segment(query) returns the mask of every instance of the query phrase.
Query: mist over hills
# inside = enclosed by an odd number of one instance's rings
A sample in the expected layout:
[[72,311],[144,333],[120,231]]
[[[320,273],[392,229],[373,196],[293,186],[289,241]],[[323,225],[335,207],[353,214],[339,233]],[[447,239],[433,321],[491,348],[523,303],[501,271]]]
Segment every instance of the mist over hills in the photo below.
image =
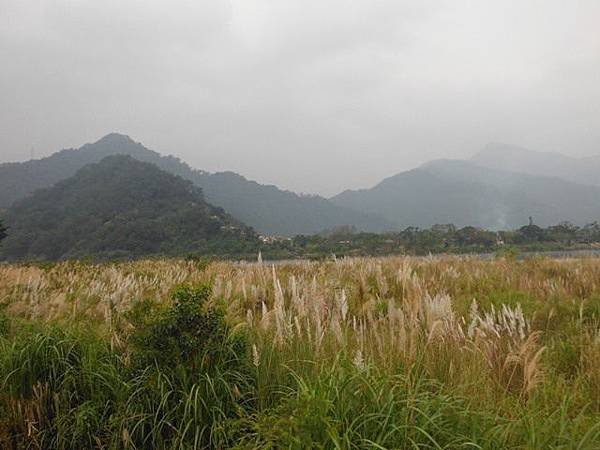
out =
[[553,177],[544,177],[487,168],[469,161],[455,160],[438,160],[425,164],[418,168],[389,177],[370,189],[346,191],[332,198],[333,202],[339,205],[383,216],[401,227],[413,226],[428,227],[437,223],[453,223],[458,226],[470,225],[490,229],[511,229],[526,224],[529,216],[533,216],[537,224],[546,226],[569,220],[581,224],[597,220],[600,216],[600,187],[580,184]]
[[221,255],[230,251],[238,254],[258,241],[253,230],[235,220],[221,209],[208,204],[204,199],[200,189],[182,178],[168,173],[149,163],[139,161],[127,155],[112,155],[82,168],[73,176],[46,189],[37,190],[34,194],[16,202],[8,211],[5,221],[9,228],[8,237],[0,249],[0,256],[9,259],[59,259],[90,256],[99,257],[139,256],[153,254],[182,254],[195,251],[205,253],[216,251]]
[[137,143],[127,136],[112,132],[95,143],[83,145],[80,149],[62,150],[46,158],[20,163],[6,163],[0,165],[0,208],[7,208],[14,202],[32,193],[37,189],[48,187],[75,174],[75,172],[87,164],[97,162],[108,155],[125,154],[141,161],[153,163],[160,168],[190,181],[202,189],[207,201],[226,210],[231,215],[261,233],[286,235],[311,234],[339,226],[351,224],[361,230],[377,232],[392,229],[395,225],[382,218],[351,210],[334,204],[325,198],[317,196],[303,196],[271,186],[258,184],[232,172],[212,173],[194,169],[173,156],[164,156]]
[[557,177],[577,183],[595,185],[600,186],[600,155],[580,158],[575,158],[558,153],[533,151],[521,147],[504,144],[495,143],[488,145],[478,153],[470,160],[480,166],[507,171],[525,173],[533,175]]
[[[24,162],[0,164],[0,208],[8,208],[16,201],[21,199],[38,189],[48,187],[75,174],[80,169],[88,164],[97,162],[107,156],[115,154],[127,154],[141,161],[154,162],[160,160],[160,154],[146,149],[126,136],[115,133],[111,133],[93,144],[86,144],[78,149],[65,149],[57,152],[48,157]],[[177,162],[174,158],[166,157],[161,160],[163,166],[177,167]]]
[[542,153],[503,144],[490,144],[470,160],[436,160],[385,179],[372,188],[345,191],[329,199],[318,196],[304,196],[272,186],[259,184],[233,172],[211,173],[194,169],[174,156],[164,156],[121,134],[111,133],[98,141],[75,149],[62,150],[46,158],[20,163],[0,163],[0,208],[7,208],[41,188],[47,188],[71,177],[88,164],[96,163],[111,155],[124,154],[140,161],[153,164],[160,169],[189,181],[201,189],[207,202],[223,209],[238,221],[252,227],[260,233],[282,235],[312,234],[342,226],[350,225],[361,231],[377,232],[398,230],[410,226],[426,227],[442,223],[453,223],[458,226],[470,225],[490,229],[514,229],[526,224],[530,215],[538,225],[546,226],[569,220],[580,225],[600,219],[600,156],[578,159],[555,153]]

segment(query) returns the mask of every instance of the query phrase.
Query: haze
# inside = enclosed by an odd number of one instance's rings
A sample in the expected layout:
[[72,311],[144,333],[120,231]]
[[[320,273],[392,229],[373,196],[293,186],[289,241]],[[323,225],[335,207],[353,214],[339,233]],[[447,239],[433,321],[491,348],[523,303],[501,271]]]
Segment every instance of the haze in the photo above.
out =
[[0,161],[15,161],[44,156],[65,147],[78,147],[113,131],[125,133],[155,150],[176,155],[195,167],[211,171],[233,170],[255,180],[298,191],[330,195],[347,188],[369,187],[384,177],[435,158],[468,158],[491,140],[578,156],[600,154],[600,2],[594,1],[350,1],[276,0],[140,1],[43,1],[1,0],[0,11]]

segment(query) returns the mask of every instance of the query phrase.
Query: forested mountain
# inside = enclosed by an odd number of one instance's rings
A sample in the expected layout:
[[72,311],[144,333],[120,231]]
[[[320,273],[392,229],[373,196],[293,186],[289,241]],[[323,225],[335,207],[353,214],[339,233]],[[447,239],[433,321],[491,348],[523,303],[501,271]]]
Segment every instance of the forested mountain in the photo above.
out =
[[386,179],[371,189],[344,192],[331,199],[336,204],[365,212],[382,215],[402,228],[409,226],[428,227],[437,223],[453,223],[458,226],[470,225],[491,229],[505,229],[516,228],[527,223],[529,216],[533,216],[536,223],[546,226],[568,220],[581,224],[600,219],[600,187],[577,184],[557,178],[535,176],[486,168],[466,161],[452,160],[440,160],[428,163],[416,169],[401,173]]
[[291,236],[301,234],[312,234],[346,225],[354,226],[357,230],[376,232],[391,230],[395,226],[390,222],[373,214],[357,212],[343,206],[339,206],[320,196],[305,196],[282,190],[274,186],[261,185],[232,172],[224,172],[212,174],[202,174],[194,178],[196,184],[202,187],[207,199],[229,211],[237,218],[254,227],[262,233]]
[[316,233],[346,225],[353,225],[357,230],[377,232],[398,229],[408,226],[430,226],[437,223],[454,223],[458,226],[473,225],[491,229],[520,227],[532,216],[539,225],[550,225],[567,219],[580,224],[600,219],[600,187],[588,186],[600,183],[600,158],[577,159],[558,154],[533,152],[524,149],[492,143],[470,161],[436,161],[386,179],[372,189],[344,192],[330,199],[314,196],[304,196],[251,181],[233,172],[210,173],[193,169],[175,157],[161,155],[123,135],[112,133],[92,144],[87,144],[78,149],[63,150],[43,159],[20,163],[0,164],[0,209],[5,208],[39,188],[48,187],[73,175],[86,164],[97,162],[109,155],[126,154],[138,160],[152,163],[164,170],[187,179],[202,189],[208,202],[222,208],[238,220],[265,234],[291,235]]
[[310,234],[344,225],[354,225],[358,230],[381,231],[393,228],[392,224],[382,218],[358,212],[336,205],[324,198],[316,196],[303,196],[271,186],[258,184],[232,172],[210,173],[190,168],[187,164],[172,156],[163,156],[135,142],[127,136],[113,133],[92,144],[87,144],[78,149],[63,150],[43,159],[19,163],[0,164],[0,210],[40,188],[48,187],[71,176],[86,164],[97,162],[108,155],[119,154],[129,155],[139,160],[153,163],[162,169],[191,181],[202,189],[208,202],[223,208],[235,218],[253,227],[260,233],[285,235]]
[[89,256],[100,257],[138,256],[153,254],[180,254],[189,252],[226,254],[243,252],[245,248],[255,249],[258,240],[253,230],[233,219],[221,209],[208,204],[204,199],[201,190],[190,182],[162,170],[152,164],[139,161],[124,155],[113,155],[82,168],[73,176],[14,203],[5,215],[8,236],[0,248],[0,256],[7,259],[58,259]]
[[531,174],[532,175],[557,177],[580,184],[600,185],[600,155],[580,158],[575,158],[558,153],[533,151],[520,147],[497,143],[488,145],[471,160],[478,165],[494,169]]

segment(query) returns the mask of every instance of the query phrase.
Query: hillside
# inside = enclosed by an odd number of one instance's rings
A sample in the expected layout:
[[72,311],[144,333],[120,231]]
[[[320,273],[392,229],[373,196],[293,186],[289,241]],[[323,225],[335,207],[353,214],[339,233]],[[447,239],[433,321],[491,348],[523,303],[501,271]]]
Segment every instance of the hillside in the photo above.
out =
[[499,170],[526,173],[532,175],[558,177],[577,183],[595,185],[600,186],[600,155],[581,158],[575,158],[558,153],[533,151],[525,148],[503,144],[489,144],[480,152],[473,156],[471,161],[481,166]]
[[62,259],[72,257],[111,257],[194,252],[225,254],[229,252],[237,253],[248,246],[255,245],[257,240],[253,231],[230,217],[221,209],[210,205],[204,200],[201,190],[188,181],[161,170],[155,166],[123,155],[113,155],[81,168],[74,176],[16,202],[8,211],[5,218],[10,231],[0,250],[0,256],[9,259]]
[[344,192],[331,199],[339,205],[374,214],[379,214],[402,227],[413,226],[428,227],[437,223],[453,223],[458,226],[470,225],[491,229],[502,229],[515,228],[526,224],[529,216],[533,216],[537,224],[546,226],[569,220],[581,224],[597,220],[600,216],[600,188],[573,183],[558,178],[542,177],[484,168],[467,161],[451,160],[439,160],[424,165],[416,169],[401,173],[386,179],[371,189]]
[[97,162],[108,155],[127,154],[141,161],[153,163],[162,169],[191,181],[203,190],[208,202],[221,207],[238,220],[253,227],[260,233],[285,235],[310,234],[343,225],[353,225],[358,229],[368,231],[381,231],[390,229],[394,226],[382,218],[357,212],[335,204],[324,198],[316,196],[303,196],[271,186],[263,185],[249,180],[233,172],[211,173],[193,169],[175,157],[161,155],[135,142],[127,136],[113,133],[92,144],[87,144],[78,149],[63,150],[46,158],[20,163],[10,163],[0,164],[0,209],[9,207],[12,203],[27,196],[37,189],[48,187],[71,176],[86,164]]

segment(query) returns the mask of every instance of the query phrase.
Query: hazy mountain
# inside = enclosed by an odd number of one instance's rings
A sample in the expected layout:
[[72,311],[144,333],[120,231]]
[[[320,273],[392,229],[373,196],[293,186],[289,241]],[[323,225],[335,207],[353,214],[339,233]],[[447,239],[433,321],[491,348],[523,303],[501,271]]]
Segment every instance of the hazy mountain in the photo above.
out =
[[58,259],[91,255],[95,257],[107,256],[165,254],[192,252],[211,253],[218,249],[218,253],[236,252],[258,241],[253,230],[237,222],[222,210],[206,203],[200,190],[190,182],[161,170],[153,164],[145,163],[124,155],[113,155],[82,168],[74,176],[16,202],[6,213],[6,223],[10,230],[0,250],[2,256],[11,259]]
[[[49,157],[20,163],[6,163],[0,164],[0,208],[7,208],[14,202],[30,194],[37,189],[48,187],[75,174],[80,169],[87,164],[99,161],[107,156],[119,153],[131,155],[138,159],[148,161],[161,158],[158,153],[151,152],[125,136],[117,134],[109,134],[94,144],[87,144],[78,149],[66,149],[53,154]],[[165,162],[170,160],[165,157]]]
[[520,147],[503,144],[490,144],[473,157],[472,161],[478,165],[501,170],[526,173],[534,175],[558,177],[570,181],[583,184],[600,185],[600,155],[590,157],[576,158],[557,153],[533,151]]
[[316,196],[301,196],[291,192],[281,190],[274,186],[261,185],[232,172],[226,172],[213,174],[193,169],[175,157],[162,156],[125,136],[113,133],[92,144],[87,144],[78,149],[63,150],[43,159],[19,163],[0,164],[0,208],[5,208],[37,189],[47,187],[70,176],[87,164],[99,161],[107,155],[118,154],[127,154],[139,160],[153,163],[162,169],[187,179],[203,189],[207,201],[223,208],[235,218],[253,227],[260,233],[288,235],[313,233],[343,225],[353,225],[360,230],[379,231],[389,229],[394,226],[384,219],[353,211],[335,204],[324,198]]
[[370,213],[381,215],[402,227],[411,226],[429,226],[439,223],[453,223],[459,226],[472,225],[491,229],[514,228],[526,224],[530,215],[538,225],[549,225],[568,220],[579,223],[587,223],[600,218],[600,188],[574,183],[557,178],[535,176],[486,168],[467,161],[449,160],[437,160],[416,169],[401,173],[386,179],[371,189],[344,192],[331,199],[339,205]]

